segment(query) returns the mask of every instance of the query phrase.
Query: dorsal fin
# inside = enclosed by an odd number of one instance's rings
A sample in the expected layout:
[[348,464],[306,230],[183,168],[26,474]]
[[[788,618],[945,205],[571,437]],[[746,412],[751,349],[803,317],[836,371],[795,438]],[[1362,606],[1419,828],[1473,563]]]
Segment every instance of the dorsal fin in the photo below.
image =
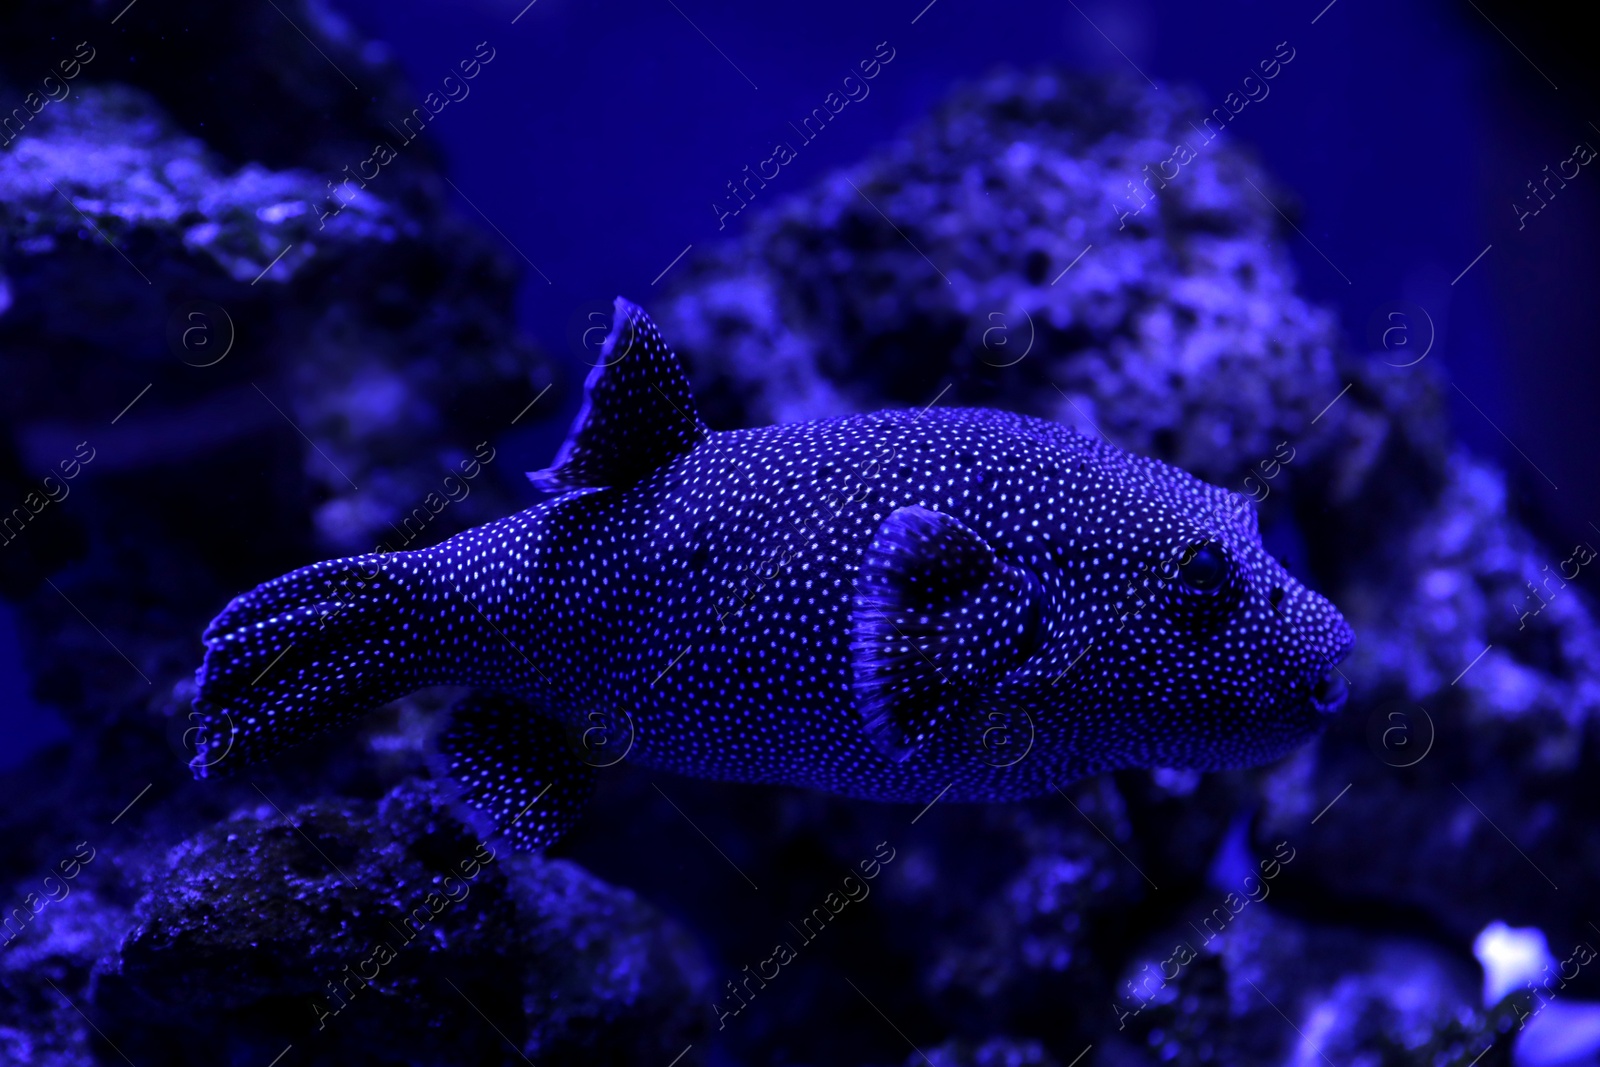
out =
[[614,321],[600,353],[600,360],[587,377],[583,404],[552,466],[527,475],[538,488],[553,491],[580,488],[628,487],[693,447],[708,431],[697,412],[685,371],[644,310],[619,296],[615,301]]
[[898,761],[910,757],[939,725],[970,710],[979,689],[998,681],[1026,660],[1040,641],[1043,595],[1036,580],[1025,569],[1004,563],[978,534],[952,516],[910,505],[889,514],[862,560],[855,587],[852,642],[856,699],[864,730],[881,753]]

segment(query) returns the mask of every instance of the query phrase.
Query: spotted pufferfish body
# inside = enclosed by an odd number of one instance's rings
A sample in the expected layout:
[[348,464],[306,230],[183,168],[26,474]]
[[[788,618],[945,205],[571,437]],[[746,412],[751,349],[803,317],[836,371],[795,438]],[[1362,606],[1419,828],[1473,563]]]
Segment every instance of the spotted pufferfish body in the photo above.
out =
[[701,423],[683,369],[642,311],[623,299],[571,434],[552,467],[530,476],[548,500],[428,548],[327,561],[293,572],[237,597],[207,630],[195,710],[206,728],[191,766],[199,777],[264,757],[428,684],[469,685],[441,745],[470,800],[525,846],[547,845],[573,824],[598,770],[624,758],[693,777],[802,785],[868,799],[997,801],[1035,796],[1083,775],[1125,767],[1224,768],[1268,761],[1310,738],[1344,701],[1336,669],[1354,639],[1341,615],[1264,552],[1246,499],[1052,422],[992,410],[927,408],[715,433]]

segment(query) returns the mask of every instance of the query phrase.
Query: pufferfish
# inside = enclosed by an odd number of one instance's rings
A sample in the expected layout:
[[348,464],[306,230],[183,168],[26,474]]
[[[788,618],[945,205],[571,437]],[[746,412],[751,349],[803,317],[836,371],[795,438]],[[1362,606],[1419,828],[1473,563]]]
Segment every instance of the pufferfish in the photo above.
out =
[[526,510],[417,550],[355,556],[303,567],[236,597],[206,630],[194,710],[204,727],[191,767],[197,777],[266,757],[427,685],[469,685],[439,745],[439,757],[474,805],[525,848],[545,847],[574,824],[601,768],[622,759],[699,778],[798,785],[881,802],[1000,801],[1030,797],[1084,776],[1126,767],[1215,769],[1268,762],[1314,736],[1346,699],[1336,668],[1355,638],[1335,606],[1296,580],[1264,550],[1249,502],[1157,460],[1135,456],[1060,424],[1001,411],[931,407],[719,432],[701,422],[684,368],[642,310],[622,299],[569,436],[550,468],[528,475],[548,499]]

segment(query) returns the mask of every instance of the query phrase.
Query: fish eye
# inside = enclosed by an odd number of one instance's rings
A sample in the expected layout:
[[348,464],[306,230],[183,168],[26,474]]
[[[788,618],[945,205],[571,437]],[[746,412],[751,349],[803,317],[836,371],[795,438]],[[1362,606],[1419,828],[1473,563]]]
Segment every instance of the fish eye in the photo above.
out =
[[1192,549],[1179,565],[1179,579],[1191,591],[1202,593],[1214,593],[1223,586],[1228,573],[1228,560],[1220,546],[1214,542],[1207,542]]

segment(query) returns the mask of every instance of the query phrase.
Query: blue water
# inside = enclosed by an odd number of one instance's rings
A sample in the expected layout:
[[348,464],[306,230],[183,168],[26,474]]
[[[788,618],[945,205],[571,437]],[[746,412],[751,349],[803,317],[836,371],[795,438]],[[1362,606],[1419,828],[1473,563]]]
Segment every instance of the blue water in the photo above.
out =
[[69,734],[67,726],[56,713],[32,700],[28,691],[29,681],[25,671],[15,610],[0,602],[0,724],[4,724],[6,743],[0,746],[0,768],[19,765],[38,749],[66,738]]

